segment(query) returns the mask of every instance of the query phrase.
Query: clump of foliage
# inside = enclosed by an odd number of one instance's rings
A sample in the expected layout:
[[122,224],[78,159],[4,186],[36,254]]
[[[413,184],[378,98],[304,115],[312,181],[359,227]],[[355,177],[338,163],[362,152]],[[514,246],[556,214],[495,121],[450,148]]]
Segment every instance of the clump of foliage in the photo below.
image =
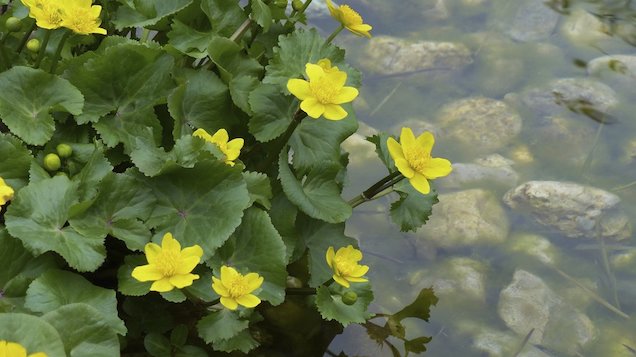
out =
[[[73,0],[0,0],[0,351],[1,355],[96,356],[137,355],[170,356],[205,356],[214,352],[288,351],[301,355],[311,339],[323,350],[328,337],[350,323],[361,323],[375,340],[395,348],[387,339],[391,336],[404,341],[404,351],[423,352],[426,337],[407,340],[400,321],[409,316],[428,320],[428,307],[437,301],[430,290],[423,291],[414,303],[395,315],[369,313],[373,295],[358,242],[344,234],[344,226],[354,207],[394,189],[400,196],[391,208],[391,217],[404,230],[414,230],[425,223],[437,198],[427,180],[447,175],[451,169],[448,160],[430,157],[434,139],[429,132],[417,137],[406,127],[399,142],[383,133],[371,138],[390,174],[349,202],[340,197],[347,172],[347,156],[339,145],[359,128],[351,104],[358,95],[361,74],[344,61],[345,51],[330,42],[344,29],[362,37],[370,37],[371,28],[352,8],[327,2],[331,13],[340,26],[325,40],[317,30],[304,28],[309,1],[251,0],[243,4],[234,0],[107,1]],[[303,343],[293,342],[292,333],[303,333]],[[375,318],[387,318],[384,327],[368,321]]]

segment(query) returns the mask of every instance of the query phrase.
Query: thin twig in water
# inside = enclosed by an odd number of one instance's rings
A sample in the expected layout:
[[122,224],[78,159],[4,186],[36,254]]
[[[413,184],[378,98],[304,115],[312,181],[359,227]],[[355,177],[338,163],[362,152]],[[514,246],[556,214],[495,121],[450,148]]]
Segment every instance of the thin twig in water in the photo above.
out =
[[610,190],[612,191],[620,191],[631,187],[636,186],[636,181],[633,181],[629,183],[624,185],[615,187]]
[[521,352],[524,348],[530,339],[535,329],[536,328],[532,328],[525,337],[520,345],[512,356],[513,357],[517,357]]
[[604,123],[600,122],[596,134],[589,153],[586,158],[581,168],[581,176],[584,176],[585,172],[589,167],[591,164],[592,159],[597,147],[603,127],[604,127]]
[[633,348],[625,344],[622,344],[628,351],[632,353],[632,355],[635,355],[636,357],[636,349]]
[[619,310],[621,307],[618,298],[616,278],[610,266],[606,247],[605,246],[604,240],[601,236],[600,229],[600,225],[599,223],[597,230],[596,236],[599,242],[599,246],[602,258],[603,267],[608,278],[612,292],[612,295],[614,300],[614,304]]
[[404,82],[399,82],[376,107],[374,110],[373,109],[369,115],[370,116],[374,116],[386,103],[393,96],[397,90],[402,84]]

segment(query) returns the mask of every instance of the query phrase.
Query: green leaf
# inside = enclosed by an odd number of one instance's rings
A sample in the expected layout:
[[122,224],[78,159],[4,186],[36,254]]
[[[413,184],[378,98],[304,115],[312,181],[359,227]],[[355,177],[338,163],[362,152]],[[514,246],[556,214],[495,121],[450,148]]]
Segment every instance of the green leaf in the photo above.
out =
[[249,172],[245,171],[242,173],[246,182],[250,197],[250,206],[254,203],[258,203],[259,204],[267,209],[271,208],[272,191],[270,182],[268,176],[264,174],[256,172]]
[[234,77],[245,76],[252,76],[260,78],[263,68],[257,60],[250,57],[244,52],[244,48],[235,42],[225,37],[216,36],[211,39],[208,49],[209,56],[214,64],[217,66],[221,73],[221,77],[227,82]]
[[234,77],[230,80],[228,85],[232,99],[235,105],[239,108],[244,112],[251,115],[254,114],[252,110],[249,103],[249,97],[251,92],[261,84],[261,81],[257,78],[253,76],[247,75],[243,75]]
[[302,29],[298,29],[288,35],[279,38],[278,48],[274,48],[274,57],[266,68],[267,74],[262,82],[278,85],[281,89],[286,88],[287,81],[292,78],[303,78],[305,74],[305,67],[307,63],[317,63],[319,59],[327,58],[331,60],[332,64],[348,74],[348,83],[356,87],[360,86],[360,73],[346,64],[344,60],[344,51],[331,44],[325,46],[325,39],[314,29],[306,30]]
[[272,24],[272,14],[270,9],[267,4],[260,0],[250,0],[251,5],[252,13],[251,12],[252,18],[256,23],[262,27],[264,32],[267,32]]
[[188,335],[188,326],[187,326],[183,324],[178,324],[180,325],[175,326],[170,335],[170,341],[173,346],[182,346],[186,343]]
[[298,213],[298,208],[286,198],[278,184],[272,200],[272,206],[269,212],[272,222],[284,241],[286,248],[286,261],[293,262],[300,258],[304,252],[305,248],[300,238],[300,234],[297,230],[295,226]]
[[260,209],[252,207],[246,210],[241,224],[223,247],[213,259],[214,267],[216,271],[223,265],[231,265],[244,274],[248,272],[256,272],[265,279],[261,287],[262,291],[256,294],[263,300],[267,300],[273,305],[278,305],[284,301],[287,272],[286,271],[287,262],[285,258],[286,250],[281,237],[272,224],[268,214]]
[[426,351],[426,344],[430,342],[432,339],[432,337],[423,336],[410,340],[408,340],[404,341],[405,350],[408,354],[408,352],[412,352],[418,354],[422,353]]
[[158,333],[150,333],[144,337],[144,346],[147,352],[151,355],[155,357],[168,357],[172,356],[172,346],[169,340],[164,336]]
[[91,207],[81,215],[73,218],[69,223],[75,230],[84,235],[96,236],[101,235],[111,235],[125,242],[127,247],[132,250],[142,250],[144,246],[150,239],[151,235],[149,229],[142,223],[150,214],[156,201],[150,189],[140,184],[132,175],[127,173],[121,174],[109,172],[95,188],[100,193]]
[[331,279],[333,272],[326,263],[326,253],[329,247],[333,246],[335,250],[350,245],[357,246],[356,240],[344,234],[345,224],[330,224],[301,215],[298,218],[296,225],[301,235],[302,240],[309,250],[309,269],[310,275],[309,286],[316,287]]
[[289,144],[294,152],[294,167],[300,170],[309,170],[314,167],[319,166],[325,161],[334,162],[339,162],[342,154],[340,144],[347,138],[357,131],[358,124],[354,114],[352,108],[346,108],[349,113],[347,118],[337,121],[333,121],[322,119],[307,119],[303,120],[294,132],[290,139]]
[[229,93],[228,87],[212,71],[199,71],[195,72],[188,72],[186,82],[177,88],[168,98],[168,108],[175,121],[175,139],[191,132],[191,128],[202,128],[212,134],[220,128],[230,129],[234,121],[227,114],[231,112],[231,106],[232,102]]
[[221,36],[229,38],[241,25],[247,18],[239,4],[236,0],[201,0],[201,9],[207,16],[215,32]]
[[429,194],[424,195],[417,191],[405,180],[394,186],[394,190],[399,194],[400,198],[391,204],[390,213],[394,222],[399,225],[401,231],[415,231],[423,225],[424,225],[432,213],[432,206],[438,202],[437,193],[433,188]]
[[212,271],[206,267],[197,267],[193,273],[198,274],[201,278],[194,280],[193,284],[183,289],[187,292],[187,296],[193,296],[205,302],[211,302],[219,298],[215,291],[211,288],[212,280]]
[[199,335],[207,344],[216,344],[224,340],[227,340],[235,336],[240,332],[248,328],[249,322],[248,320],[241,320],[237,313],[226,309],[212,312],[203,318],[197,323],[197,327]]
[[430,317],[430,307],[436,305],[438,301],[439,301],[432,288],[423,288],[420,292],[414,301],[410,304],[406,306],[398,312],[392,315],[392,318],[398,321],[411,317],[421,319],[425,321],[428,321]]
[[71,206],[77,202],[77,184],[71,183],[66,176],[57,176],[55,177],[32,183],[18,191],[5,216],[7,229],[11,235],[21,240],[27,249],[37,256],[47,251],[54,251],[58,253],[68,262],[70,266],[80,271],[92,271],[101,265],[106,255],[103,243],[105,235],[84,236],[71,227],[65,226],[68,219]]
[[29,183],[31,184],[50,179],[52,177],[51,176],[44,168],[37,164],[36,160],[32,160],[29,169]]
[[249,122],[249,130],[255,137],[258,141],[266,142],[276,138],[283,134],[292,122],[294,115],[298,108],[298,103],[290,96],[284,96],[277,86],[264,84],[257,87],[254,91],[250,93],[249,102],[251,109],[254,113]]
[[58,270],[50,270],[32,282],[27,292],[25,306],[31,310],[36,312],[45,313],[50,312],[63,306],[74,303],[84,303],[89,305],[97,310],[101,316],[101,321],[103,321],[117,333],[124,335],[127,331],[123,321],[118,318],[117,311],[117,303],[115,291],[95,286],[80,275],[66,271]]
[[376,147],[376,152],[381,160],[387,168],[391,171],[395,171],[396,169],[393,159],[392,159],[388,150],[387,140],[391,136],[384,132],[381,132],[377,134],[369,137],[367,137],[367,141],[373,143]]
[[83,114],[75,118],[78,123],[96,122],[94,126],[107,146],[112,147],[121,141],[129,148],[136,138],[145,138],[155,142],[160,135],[161,128],[153,109],[154,105],[166,102],[166,97],[174,87],[170,76],[174,63],[173,58],[161,50],[138,44],[125,43],[104,49],[101,55],[88,59],[83,66],[75,66],[65,71],[65,76],[82,91],[86,99]]
[[209,357],[208,353],[203,349],[199,347],[192,345],[186,345],[177,348],[174,357]]
[[31,164],[32,158],[30,151],[25,146],[22,141],[9,134],[0,133],[0,156],[3,160],[0,160],[0,175],[5,181],[9,185],[16,191],[23,186],[27,184],[29,172],[29,168]]
[[4,297],[17,297],[25,295],[29,284],[37,277],[47,270],[56,267],[55,259],[50,255],[44,255],[34,258],[23,246],[18,239],[9,236],[4,228],[0,228],[0,261],[0,290]]
[[156,232],[160,238],[165,232],[171,232],[181,243],[185,247],[199,244],[204,250],[203,260],[209,258],[225,242],[240,223],[243,212],[249,205],[250,198],[239,166],[232,167],[221,162],[215,161],[198,162],[193,168],[178,168],[171,172],[152,178],[146,178],[145,182],[153,191],[158,200],[151,217],[146,223],[150,226],[156,228]]
[[79,90],[66,80],[38,69],[16,66],[0,74],[0,87],[2,91],[0,98],[0,118],[13,133],[27,143],[33,145],[43,145],[50,140],[55,129],[54,120],[50,113],[62,111],[77,115],[81,114],[84,103],[84,98]]
[[322,162],[315,165],[307,174],[297,178],[296,175],[289,166],[287,162],[288,155],[286,150],[283,150],[279,157],[279,176],[283,190],[291,202],[298,206],[303,212],[312,217],[332,223],[344,222],[350,216],[352,212],[351,206],[340,197],[341,192],[341,188],[335,180],[339,173],[342,167],[339,163],[327,162]]
[[125,295],[132,296],[139,296],[146,295],[149,291],[152,281],[146,282],[141,282],[133,278],[131,274],[135,267],[148,264],[145,256],[141,255],[129,255],[124,258],[124,263],[119,267],[117,275],[118,285],[118,291]]
[[97,191],[96,187],[99,183],[108,173],[112,172],[113,168],[104,156],[103,149],[100,144],[96,144],[92,154],[90,158],[79,173],[73,176],[72,182],[77,183],[77,190],[80,201],[85,201],[93,199],[97,195]]
[[115,18],[111,20],[118,30],[128,27],[143,27],[156,24],[160,20],[181,10],[191,4],[194,0],[174,0],[166,1],[144,0],[136,0],[133,2],[126,2],[127,5],[119,6],[116,13]]
[[107,357],[119,355],[120,351],[119,340],[116,333],[95,307],[82,303],[72,303],[60,307],[43,315],[42,319],[50,323],[58,332],[63,342],[67,355],[72,356],[76,356]]
[[63,343],[56,329],[43,319],[35,316],[19,313],[2,313],[0,316],[0,340],[16,342],[24,346],[29,354],[39,352],[43,352],[49,356],[66,356]]
[[247,353],[258,346],[259,344],[252,336],[249,330],[247,329],[240,332],[232,338],[225,340],[223,340],[215,344],[214,347],[217,350],[225,352],[240,351],[244,353]]
[[[367,310],[368,306],[373,299],[373,294],[369,283],[353,283],[348,289],[334,283],[331,287],[321,286],[317,288],[316,303],[318,309],[324,319],[337,321],[346,327],[349,323],[364,323],[366,319],[372,316]],[[354,291],[358,297],[356,302],[352,305],[348,305],[342,302],[341,295],[346,291]]]
[[192,28],[175,18],[172,22],[171,31],[167,33],[170,45],[171,45],[182,53],[194,58],[201,59],[207,57],[207,48],[211,38],[215,34],[211,31],[203,32]]
[[186,300],[187,299],[185,295],[178,289],[173,289],[173,290],[166,292],[161,292],[160,295],[165,299],[170,302],[175,303],[180,303]]

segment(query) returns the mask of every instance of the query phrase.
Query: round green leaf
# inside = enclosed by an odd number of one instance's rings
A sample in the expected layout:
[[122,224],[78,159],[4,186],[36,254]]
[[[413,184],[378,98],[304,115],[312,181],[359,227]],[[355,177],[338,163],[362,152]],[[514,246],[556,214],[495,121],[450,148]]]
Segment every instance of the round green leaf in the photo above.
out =
[[5,313],[0,315],[0,340],[4,340],[19,343],[27,349],[27,353],[43,352],[50,356],[66,356],[64,346],[60,337],[56,329],[43,319],[35,316],[19,313]]
[[239,332],[248,328],[249,322],[248,320],[241,320],[237,313],[226,309],[212,312],[203,318],[197,323],[197,327],[199,335],[206,343],[212,344],[235,337]]
[[119,6],[115,17],[112,21],[118,30],[128,27],[143,27],[156,24],[160,20],[181,10],[191,4],[194,0],[174,0],[166,1],[144,0],[137,0],[133,2],[131,1],[124,2],[124,5]]
[[258,141],[265,142],[269,141],[283,134],[287,129],[291,123],[295,113],[298,108],[298,103],[290,96],[284,96],[278,86],[263,84],[250,93],[249,99],[249,103],[254,114],[250,120],[249,125],[249,130],[255,137]]
[[31,153],[25,146],[21,140],[9,134],[0,133],[0,156],[3,160],[0,160],[0,176],[16,191],[27,183],[29,169],[32,159]]
[[27,67],[16,66],[0,74],[0,87],[2,91],[0,98],[0,118],[14,134],[18,136],[27,143],[33,145],[43,145],[50,140],[55,129],[55,124],[50,112],[57,111],[64,111],[78,116],[82,111],[84,100],[81,92],[66,80],[41,70]]
[[[335,320],[345,326],[351,323],[364,323],[366,319],[372,316],[367,310],[368,306],[373,299],[373,294],[369,283],[353,283],[348,289],[334,283],[331,287],[321,286],[317,288],[316,304],[319,311],[324,319],[329,320]],[[357,300],[354,304],[350,305],[345,304],[342,300],[342,294],[349,290],[354,291],[358,296]]]

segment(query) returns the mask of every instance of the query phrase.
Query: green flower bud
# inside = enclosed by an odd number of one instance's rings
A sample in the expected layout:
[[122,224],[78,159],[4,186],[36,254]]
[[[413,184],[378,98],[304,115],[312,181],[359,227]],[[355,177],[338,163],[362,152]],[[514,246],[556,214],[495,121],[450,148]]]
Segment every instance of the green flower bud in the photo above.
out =
[[67,158],[71,156],[73,152],[73,150],[71,146],[67,144],[62,143],[62,144],[57,145],[56,150],[59,157],[63,158]]
[[304,5],[304,3],[300,0],[292,0],[292,7],[294,10],[299,11]]
[[61,162],[60,158],[57,154],[52,153],[48,154],[44,157],[44,167],[49,171],[54,171],[58,170],[61,166]]
[[346,291],[342,296],[342,302],[347,305],[352,305],[356,303],[358,298],[356,293],[353,291]]
[[274,0],[274,5],[279,8],[284,9],[286,8],[288,4],[288,0]]
[[16,32],[20,30],[21,28],[21,21],[19,18],[15,17],[12,16],[7,19],[5,23],[6,27],[9,32]]
[[34,38],[34,39],[29,40],[26,45],[27,48],[30,52],[35,53],[39,52],[40,48],[40,42],[39,40]]

